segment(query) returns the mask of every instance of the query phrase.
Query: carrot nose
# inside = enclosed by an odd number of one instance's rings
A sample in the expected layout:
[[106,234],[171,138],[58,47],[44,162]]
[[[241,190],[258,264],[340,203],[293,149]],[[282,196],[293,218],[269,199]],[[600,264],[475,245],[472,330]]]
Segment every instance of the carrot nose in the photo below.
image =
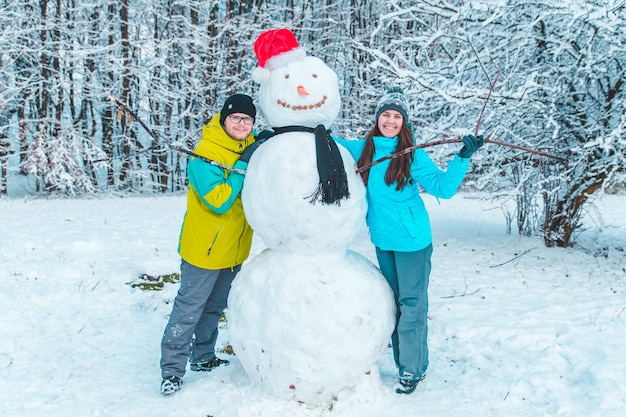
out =
[[299,94],[305,96],[309,95],[308,91],[302,86],[298,86],[298,88],[297,89]]

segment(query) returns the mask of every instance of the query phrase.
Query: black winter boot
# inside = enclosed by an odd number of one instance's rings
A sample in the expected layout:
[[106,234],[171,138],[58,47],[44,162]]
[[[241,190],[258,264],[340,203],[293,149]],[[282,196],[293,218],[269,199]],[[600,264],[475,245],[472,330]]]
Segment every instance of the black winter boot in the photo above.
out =
[[229,360],[224,360],[216,357],[206,362],[194,363],[189,364],[192,371],[211,371],[216,368],[222,365],[226,366],[229,365]]
[[400,377],[399,382],[396,387],[396,393],[401,394],[410,394],[415,391],[416,387],[425,377],[423,374],[421,377],[414,379],[407,377]]
[[161,385],[161,395],[169,395],[179,390],[182,384],[182,379],[177,376],[168,376],[163,379]]

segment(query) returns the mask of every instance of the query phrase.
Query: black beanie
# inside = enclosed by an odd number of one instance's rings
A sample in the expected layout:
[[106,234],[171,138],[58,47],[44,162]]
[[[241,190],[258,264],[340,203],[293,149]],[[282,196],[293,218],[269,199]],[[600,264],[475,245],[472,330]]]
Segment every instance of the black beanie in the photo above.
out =
[[251,116],[254,122],[256,115],[256,108],[250,96],[243,94],[235,94],[227,98],[221,110],[220,115],[220,123],[223,127],[225,118],[230,115],[236,113],[241,113]]

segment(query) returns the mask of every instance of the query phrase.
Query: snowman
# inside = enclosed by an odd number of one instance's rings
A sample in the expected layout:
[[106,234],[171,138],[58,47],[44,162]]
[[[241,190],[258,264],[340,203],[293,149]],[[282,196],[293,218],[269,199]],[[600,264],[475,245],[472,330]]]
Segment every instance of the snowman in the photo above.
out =
[[363,382],[363,378],[378,378],[376,362],[388,344],[393,329],[395,309],[392,293],[380,271],[368,259],[347,249],[363,226],[367,207],[364,184],[356,172],[356,163],[345,149],[336,145],[327,132],[338,115],[340,102],[337,75],[318,58],[307,56],[289,29],[277,29],[262,33],[254,44],[259,65],[253,73],[254,80],[260,83],[259,109],[276,134],[259,147],[250,160],[242,193],[242,199],[247,219],[267,248],[245,264],[233,282],[228,301],[229,339],[238,359],[251,381],[275,396],[313,404],[328,403],[342,392]]

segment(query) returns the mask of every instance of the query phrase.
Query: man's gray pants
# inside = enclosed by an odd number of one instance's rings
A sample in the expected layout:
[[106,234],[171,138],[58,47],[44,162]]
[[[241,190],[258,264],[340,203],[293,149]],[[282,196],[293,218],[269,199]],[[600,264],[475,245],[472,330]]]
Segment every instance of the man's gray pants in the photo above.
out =
[[207,362],[215,357],[215,346],[218,334],[218,327],[219,319],[227,305],[227,300],[232,281],[242,266],[217,270],[209,270],[195,267],[182,259],[180,288],[175,299],[168,323],[165,329],[161,343],[161,365],[162,377],[171,376],[181,377],[185,374],[187,362],[196,363]]

